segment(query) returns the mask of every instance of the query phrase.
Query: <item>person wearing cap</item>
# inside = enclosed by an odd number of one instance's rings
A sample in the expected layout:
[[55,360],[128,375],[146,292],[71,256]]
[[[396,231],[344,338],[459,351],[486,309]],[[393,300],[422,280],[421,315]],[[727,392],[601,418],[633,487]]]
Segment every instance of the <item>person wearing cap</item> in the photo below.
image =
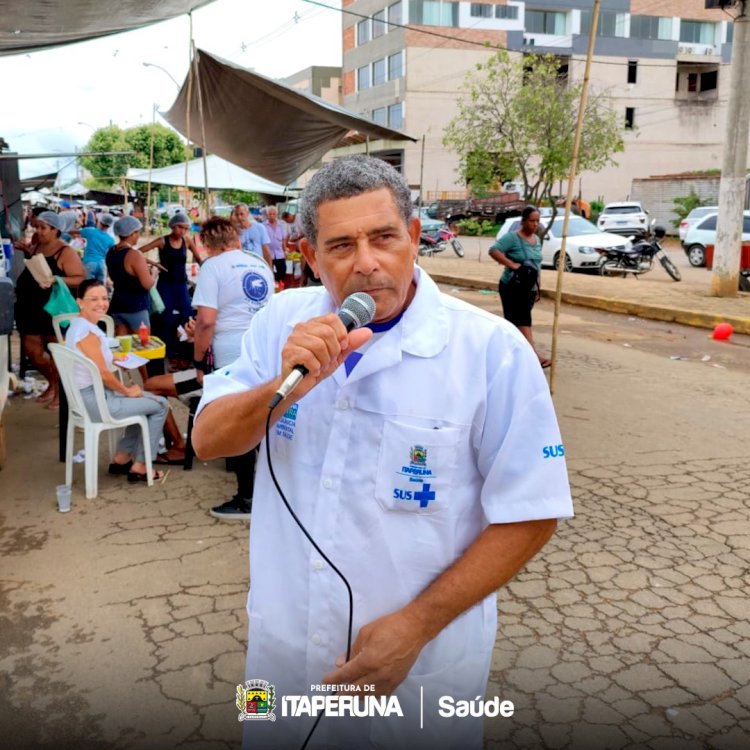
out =
[[109,213],[100,213],[98,219],[98,226],[115,241],[113,226],[116,220],[116,217]]
[[[47,343],[55,341],[52,318],[43,308],[50,298],[52,286],[42,288],[29,270],[25,269],[19,276],[16,285],[15,319],[21,338],[23,350],[34,366],[48,381],[48,388],[36,399],[53,410],[59,409],[59,381],[55,367],[46,347]],[[43,255],[53,276],[59,276],[75,293],[76,287],[87,277],[80,256],[61,238],[61,218],[53,211],[43,211],[36,217],[35,226],[36,243],[29,250],[29,255]]]
[[115,244],[115,239],[105,231],[102,221],[108,215],[103,215],[98,226],[87,226],[80,229],[80,235],[85,241],[85,246],[83,254],[83,262],[88,278],[94,278],[102,282],[106,281],[106,264],[105,260],[107,253]]
[[169,356],[174,357],[179,353],[177,327],[186,323],[192,316],[192,308],[188,291],[186,269],[188,249],[197,263],[203,262],[189,233],[191,222],[186,213],[178,212],[169,219],[170,234],[159,237],[139,248],[142,254],[157,248],[159,252],[159,262],[162,267],[157,284],[157,290],[162,299],[165,308],[160,317],[159,326],[159,335],[165,341]]
[[137,332],[142,322],[146,325],[150,332],[149,304],[149,290],[155,285],[158,272],[155,266],[149,266],[144,256],[135,248],[143,224],[133,216],[123,216],[114,223],[114,231],[119,240],[107,253],[106,258],[107,271],[113,284],[114,290],[109,310],[115,322],[116,334],[121,335]]

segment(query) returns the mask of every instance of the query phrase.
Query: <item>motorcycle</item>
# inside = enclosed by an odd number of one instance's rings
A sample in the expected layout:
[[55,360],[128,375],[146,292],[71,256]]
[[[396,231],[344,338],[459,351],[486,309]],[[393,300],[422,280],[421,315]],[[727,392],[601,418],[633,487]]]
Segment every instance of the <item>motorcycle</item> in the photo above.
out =
[[597,251],[606,257],[599,267],[600,276],[624,276],[630,274],[635,276],[651,271],[656,257],[668,275],[675,281],[681,281],[681,275],[679,270],[665,252],[661,246],[659,241],[663,239],[666,233],[663,227],[653,225],[649,234],[633,243],[630,249],[621,250],[604,248]]
[[465,251],[460,241],[455,234],[448,229],[441,227],[434,231],[425,232],[423,231],[420,235],[418,251],[419,255],[431,257],[434,254],[444,251],[449,244],[458,257],[464,257]]

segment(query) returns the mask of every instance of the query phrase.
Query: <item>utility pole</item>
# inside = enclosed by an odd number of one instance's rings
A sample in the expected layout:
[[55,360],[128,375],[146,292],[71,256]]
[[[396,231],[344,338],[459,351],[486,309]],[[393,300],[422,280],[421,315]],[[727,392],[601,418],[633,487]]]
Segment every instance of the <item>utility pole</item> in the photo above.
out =
[[738,291],[747,165],[748,139],[750,128],[750,18],[747,13],[747,0],[739,0],[737,7],[739,14],[735,16],[728,106],[719,197],[719,207],[710,294],[720,297],[735,296]]

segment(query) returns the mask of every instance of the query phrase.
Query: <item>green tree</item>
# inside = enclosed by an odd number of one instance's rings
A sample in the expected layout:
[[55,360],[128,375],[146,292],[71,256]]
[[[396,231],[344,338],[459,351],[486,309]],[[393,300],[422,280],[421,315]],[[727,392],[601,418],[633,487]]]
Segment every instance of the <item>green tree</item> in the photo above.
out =
[[261,203],[261,198],[257,193],[231,189],[226,189],[221,191],[221,196],[224,203],[228,205],[234,205],[238,203],[245,203],[250,206],[256,205]]
[[184,161],[187,150],[177,133],[160,124],[135,126],[124,130],[114,125],[97,130],[86,145],[85,150],[90,152],[129,151],[134,153],[120,156],[87,156],[80,159],[82,166],[89,171],[98,184],[110,185],[116,182],[126,174],[128,168],[145,169],[149,167],[152,131],[153,133],[153,168],[157,169]]
[[672,222],[674,228],[679,228],[680,224],[694,208],[705,205],[705,202],[691,189],[690,193],[686,196],[677,197],[672,200],[675,206],[674,211],[678,218]]
[[[571,81],[561,74],[557,58],[549,55],[529,55],[513,58],[502,49],[467,75],[463,89],[467,93],[458,100],[458,113],[451,121],[444,132],[444,144],[459,156],[459,172],[475,192],[487,187],[501,164],[504,177],[510,173],[524,182],[526,201],[554,205],[553,190],[557,182],[569,176],[582,83]],[[622,127],[615,113],[602,95],[591,95],[587,102],[578,166],[581,171],[597,171],[614,162],[613,155],[623,150]]]

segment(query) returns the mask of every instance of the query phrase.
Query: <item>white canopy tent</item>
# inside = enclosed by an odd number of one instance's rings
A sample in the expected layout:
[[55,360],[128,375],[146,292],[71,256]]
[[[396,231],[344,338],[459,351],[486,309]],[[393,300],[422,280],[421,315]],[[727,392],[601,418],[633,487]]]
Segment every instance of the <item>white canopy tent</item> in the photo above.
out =
[[[263,195],[278,196],[297,195],[298,189],[284,186],[261,177],[212,154],[206,157],[208,178],[208,189],[213,190],[231,189],[258,193]],[[206,185],[203,167],[203,158],[191,160],[187,165],[187,181],[185,173],[185,164],[181,163],[158,169],[128,169],[126,180],[137,182],[147,182],[178,187],[188,187],[196,189],[204,189]]]

